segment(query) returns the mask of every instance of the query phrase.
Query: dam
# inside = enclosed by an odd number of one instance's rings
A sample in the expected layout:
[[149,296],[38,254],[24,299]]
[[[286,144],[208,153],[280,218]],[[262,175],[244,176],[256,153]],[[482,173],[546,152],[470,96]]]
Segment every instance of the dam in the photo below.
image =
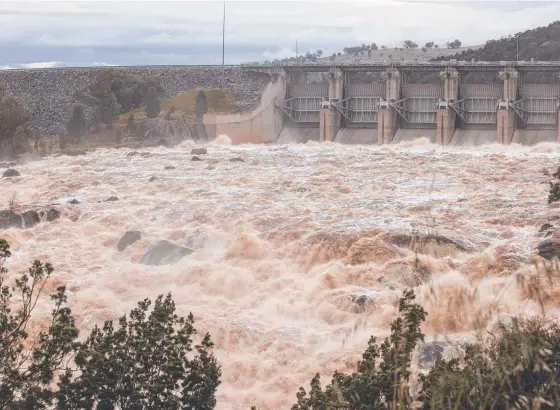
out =
[[560,142],[560,62],[483,62],[450,60],[436,63],[379,62],[368,64],[343,64],[257,65],[243,67],[248,73],[269,74],[271,81],[262,94],[260,105],[252,111],[232,115],[206,114],[203,121],[210,137],[227,133],[235,143],[305,142],[309,140],[359,144],[387,144],[427,137],[431,142],[441,145],[477,145],[489,143],[533,145],[542,142]]

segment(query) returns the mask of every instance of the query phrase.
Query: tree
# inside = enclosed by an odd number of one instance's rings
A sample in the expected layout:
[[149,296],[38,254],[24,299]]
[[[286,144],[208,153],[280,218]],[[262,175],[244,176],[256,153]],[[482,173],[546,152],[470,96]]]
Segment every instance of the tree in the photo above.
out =
[[11,97],[6,97],[6,87],[0,84],[0,149],[7,147],[11,147],[13,153],[15,153],[18,142],[14,137],[19,128],[20,132],[27,123],[29,118],[23,106],[15,99]]
[[432,41],[425,43],[425,46],[423,46],[427,49],[432,49],[434,47],[435,43]]
[[202,119],[203,115],[208,112],[208,104],[206,95],[203,90],[199,90],[199,91],[196,98],[195,105],[195,112],[196,118],[201,119]]
[[67,133],[74,138],[77,143],[85,134],[86,128],[86,121],[84,109],[82,105],[78,105],[74,107],[71,117],[68,122],[67,127]]
[[[297,402],[291,410],[362,409],[369,409],[380,410],[388,408],[403,409],[407,407],[412,400],[406,386],[410,376],[410,366],[413,352],[416,346],[424,337],[420,330],[420,326],[427,316],[426,311],[419,305],[414,302],[415,296],[412,291],[404,291],[399,303],[399,312],[401,316],[394,320],[391,325],[391,334],[379,347],[375,337],[371,337],[361,359],[358,363],[356,372],[349,374],[335,372],[331,381],[323,392],[321,386],[319,373],[311,380],[311,389],[308,394],[302,387],[297,394]],[[378,364],[378,358],[383,360]]]
[[100,116],[101,122],[107,125],[108,128],[111,129],[118,116],[120,112],[120,107],[113,92],[109,90],[106,90],[103,97],[100,108]]
[[120,146],[122,142],[122,129],[121,127],[117,127],[115,131],[115,136],[114,138],[118,148]]
[[418,47],[418,44],[411,40],[405,40],[403,44],[404,48],[410,49],[414,49]]
[[[10,255],[9,244],[0,238],[0,409],[44,409],[52,403],[55,395],[51,388],[55,373],[66,368],[65,358],[75,349],[78,332],[69,308],[65,306],[67,300],[64,286],[60,286],[51,297],[54,305],[51,315],[50,325],[35,338],[31,339],[27,331],[28,324],[42,290],[54,270],[51,265],[35,261],[27,274],[21,275],[12,287],[8,286],[6,281],[7,271],[2,265]],[[30,351],[24,350],[24,344],[31,345]]]
[[193,339],[196,333],[192,314],[185,318],[177,316],[171,295],[157,297],[151,310],[151,300],[146,299],[138,303],[138,307],[119,319],[118,326],[109,321],[101,327],[95,327],[85,341],[77,342],[78,331],[70,310],[66,305],[67,300],[65,286],[60,286],[51,297],[54,305],[49,326],[36,337],[27,333],[28,325],[37,302],[53,271],[52,265],[35,261],[28,273],[17,278],[13,287],[6,285],[7,270],[2,266],[11,253],[6,240],[0,239],[0,409],[65,409],[69,410],[88,409],[167,409],[171,410],[188,409],[210,410],[216,406],[215,392],[220,383],[221,369],[211,351],[213,344],[208,333],[195,345]]
[[316,56],[320,58],[323,54],[324,53],[323,50],[319,49],[320,50],[317,50],[315,54],[316,54]]
[[377,51],[379,48],[375,42],[371,44],[370,49],[373,51]]
[[60,150],[61,150],[63,153],[67,143],[66,138],[64,135],[59,135],[58,141]]
[[153,308],[150,313],[151,300],[146,299],[138,303],[138,307],[132,310],[128,316],[121,317],[117,326],[108,320],[101,328],[95,327],[85,342],[80,345],[76,357],[79,374],[73,381],[71,372],[66,372],[60,384],[59,403],[60,408],[88,408],[107,409],[111,408],[132,409],[192,409],[209,410],[214,408],[216,403],[215,392],[220,383],[221,369],[210,350],[214,346],[208,333],[194,347],[192,338],[196,333],[192,314],[185,318],[177,316],[172,298],[169,293],[165,298],[161,295],[156,298]]
[[127,120],[126,126],[126,130],[130,133],[132,133],[133,132],[135,128],[135,124],[134,119],[135,121],[134,114],[135,113],[130,113],[130,114]]
[[145,108],[148,118],[157,118],[161,110],[160,102],[158,97],[156,87],[150,87],[147,92],[145,100],[146,106]]
[[461,47],[462,43],[462,42],[457,39],[451,42],[447,42],[446,44],[447,48],[452,49],[456,49]]
[[560,409],[560,329],[557,324],[537,319],[512,324],[509,328],[502,328],[502,334],[484,344],[471,345],[467,347],[464,366],[459,366],[459,361],[455,359],[449,361],[439,360],[427,376],[421,377],[422,387],[419,398],[423,403],[423,410],[453,408],[470,410],[491,408],[501,410],[514,408],[537,409]]

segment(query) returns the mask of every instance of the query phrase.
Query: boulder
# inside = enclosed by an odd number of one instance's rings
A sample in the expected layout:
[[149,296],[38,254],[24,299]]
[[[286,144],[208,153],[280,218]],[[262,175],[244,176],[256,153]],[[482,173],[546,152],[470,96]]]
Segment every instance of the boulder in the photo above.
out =
[[149,178],[149,182],[152,182],[156,180],[158,178],[155,176],[153,176]]
[[106,202],[110,202],[117,201],[119,200],[119,198],[115,196],[112,196],[108,198],[104,201]]
[[230,158],[229,161],[232,162],[244,162],[244,160],[242,158],[238,157],[233,157],[235,158]]
[[74,204],[73,205],[81,203],[78,201],[80,200],[78,200],[74,198],[75,199],[73,199],[67,202],[70,204]]
[[30,228],[34,226],[40,222],[40,217],[38,212],[34,210],[29,210],[20,215],[23,221],[23,226],[24,229]]
[[188,236],[185,246],[194,250],[202,248],[206,243],[208,239],[207,233],[203,229],[197,228]]
[[547,237],[551,236],[554,230],[554,229],[553,225],[549,223],[544,223],[539,230],[539,232],[541,235],[542,236]]
[[0,211],[0,229],[7,229],[11,228],[26,229],[31,228],[36,225],[42,220],[49,222],[59,218],[61,213],[52,207],[51,209],[38,211],[34,210],[28,210],[21,214],[16,213],[9,210],[4,210]]
[[545,259],[549,260],[556,259],[560,259],[560,241],[554,238],[547,238],[538,245],[537,248],[538,254]]
[[124,251],[126,248],[135,242],[141,239],[142,235],[141,232],[137,231],[127,231],[122,237],[119,242],[117,246],[117,250],[120,252]]
[[63,152],[64,155],[69,156],[82,156],[87,154],[87,151],[85,150],[70,150],[72,151],[67,151]]
[[6,178],[20,176],[20,174],[17,170],[13,169],[10,168],[3,172],[2,178]]
[[473,249],[466,244],[463,243],[458,240],[452,239],[442,235],[436,234],[390,234],[390,241],[392,244],[402,248],[408,248],[413,251],[418,253],[427,254],[438,257],[444,257],[459,252],[473,252]]
[[40,214],[41,219],[45,219],[48,222],[50,222],[60,218],[60,214],[61,215],[59,211],[53,208],[49,208],[51,209],[39,211],[39,216]]
[[435,364],[437,360],[443,359],[448,361],[452,359],[459,358],[464,354],[467,344],[466,342],[460,341],[434,341],[421,344],[418,348],[418,368],[425,370],[432,368]]
[[0,213],[0,229],[18,228],[21,229],[22,227],[22,219],[20,215],[9,210],[2,210]]
[[197,156],[193,156],[191,159],[191,161],[201,161],[201,159]]
[[184,257],[194,252],[193,250],[185,247],[174,244],[166,240],[162,240],[155,245],[148,251],[144,255],[140,263],[147,265],[157,266],[174,264],[178,262]]
[[172,170],[176,168],[173,166],[165,166],[164,169],[167,170]]
[[191,150],[191,154],[196,155],[200,155],[207,154],[207,149],[205,148],[194,148]]

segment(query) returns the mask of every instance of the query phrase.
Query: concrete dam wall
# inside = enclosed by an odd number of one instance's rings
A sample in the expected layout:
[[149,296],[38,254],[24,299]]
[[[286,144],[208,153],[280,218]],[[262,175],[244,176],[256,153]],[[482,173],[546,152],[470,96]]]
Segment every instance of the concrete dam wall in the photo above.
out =
[[310,140],[329,141],[351,144],[378,144],[397,143],[424,137],[439,145],[477,145],[491,143],[532,145],[542,142],[560,142],[560,63],[484,62],[458,63],[453,61],[444,63],[400,64],[321,65],[267,66],[244,67],[246,71],[267,73],[275,79],[261,99],[261,109],[235,117],[205,117],[204,122],[211,137],[220,134],[232,134],[234,143],[250,142],[259,143],[265,142],[296,143]]
[[141,77],[150,76],[159,79],[165,91],[165,98],[174,97],[182,92],[202,88],[222,88],[231,93],[240,111],[250,110],[258,105],[263,91],[269,81],[269,75],[248,72],[240,67],[224,67],[224,80],[222,84],[222,67],[212,67],[180,66],[182,67],[127,67],[79,68],[29,69],[19,70],[0,70],[0,84],[6,84],[9,93],[25,106],[33,126],[43,135],[56,135],[66,132],[66,124],[74,106],[78,103],[73,97],[74,92],[87,86],[101,70],[108,69],[121,70],[131,75]]

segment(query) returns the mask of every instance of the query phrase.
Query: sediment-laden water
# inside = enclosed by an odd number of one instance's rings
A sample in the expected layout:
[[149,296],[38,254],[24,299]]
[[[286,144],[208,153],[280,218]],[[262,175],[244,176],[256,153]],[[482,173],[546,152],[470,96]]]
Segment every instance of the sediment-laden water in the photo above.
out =
[[[547,205],[548,179],[541,170],[557,167],[560,153],[558,144],[443,149],[420,139],[413,143],[381,147],[309,143],[304,145],[210,145],[200,161],[191,161],[190,146],[140,150],[147,154],[130,156],[131,149],[106,149],[78,157],[54,157],[20,166],[21,178],[0,179],[1,206],[6,208],[11,199],[22,205],[60,204],[61,219],[25,230],[10,229],[1,233],[12,244],[13,256],[7,265],[12,274],[23,271],[36,258],[52,262],[56,270],[47,290],[65,282],[69,289],[71,306],[83,335],[96,323],[120,317],[142,299],[171,291],[181,314],[193,312],[199,332],[209,331],[216,345],[215,352],[224,370],[218,394],[218,409],[244,409],[256,404],[261,410],[289,408],[300,385],[306,385],[317,371],[327,375],[335,370],[351,370],[372,333],[384,337],[396,311],[395,302],[405,287],[413,287],[429,314],[424,330],[429,338],[469,339],[476,327],[491,326],[499,314],[537,314],[541,307],[518,280],[535,274],[530,253],[539,241],[538,230],[543,223],[553,220],[559,212]],[[165,239],[184,246],[196,234],[205,246],[172,266],[148,266],[138,263],[153,243]],[[547,315],[558,314],[560,287],[548,284],[542,289],[550,298],[544,302]],[[115,247],[126,230],[142,230],[143,238],[120,253]],[[50,315],[48,299],[44,298],[37,311],[37,326]],[[118,202],[104,202],[109,196],[118,196]],[[66,203],[75,197],[77,206]],[[245,162],[230,162],[236,156]]]

